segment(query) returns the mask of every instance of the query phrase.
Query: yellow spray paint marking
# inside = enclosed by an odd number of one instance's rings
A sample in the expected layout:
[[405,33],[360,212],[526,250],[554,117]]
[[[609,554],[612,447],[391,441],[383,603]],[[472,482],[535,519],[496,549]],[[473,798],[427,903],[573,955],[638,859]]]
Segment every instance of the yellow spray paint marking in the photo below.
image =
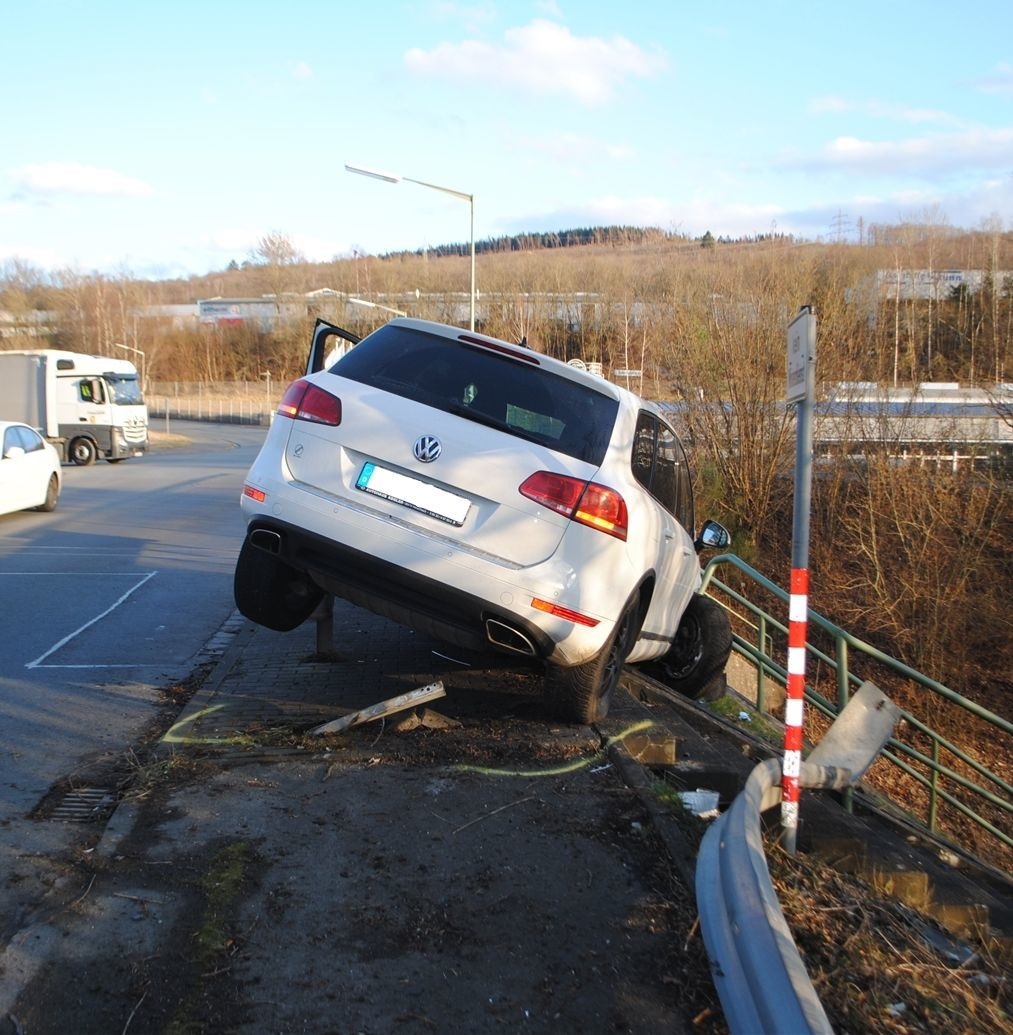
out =
[[180,720],[173,725],[162,738],[163,742],[181,744],[203,744],[224,745],[244,742],[248,739],[240,736],[217,738],[184,735],[180,732],[183,727],[194,724],[200,719],[223,709],[226,705],[216,704],[203,709],[186,718]]
[[646,719],[638,722],[612,737],[606,743],[606,747],[595,752],[592,756],[549,768],[533,770],[512,770],[470,765],[460,765],[454,767],[456,771],[473,772],[489,776],[514,777],[540,777],[560,775],[578,770],[589,766],[604,756],[608,746],[621,741],[633,734],[641,732],[656,725],[653,720]]

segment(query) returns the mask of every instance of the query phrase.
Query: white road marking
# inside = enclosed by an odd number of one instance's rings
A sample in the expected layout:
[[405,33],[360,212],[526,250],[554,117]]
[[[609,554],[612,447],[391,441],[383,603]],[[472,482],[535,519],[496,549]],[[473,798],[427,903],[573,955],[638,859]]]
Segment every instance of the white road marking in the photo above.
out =
[[[108,615],[123,603],[137,590],[159,572],[153,570],[117,599],[111,606],[77,629],[59,641],[32,662],[26,664],[26,668],[33,669],[41,666],[42,662],[84,631]],[[47,665],[46,668],[113,668],[136,667],[128,665]]]

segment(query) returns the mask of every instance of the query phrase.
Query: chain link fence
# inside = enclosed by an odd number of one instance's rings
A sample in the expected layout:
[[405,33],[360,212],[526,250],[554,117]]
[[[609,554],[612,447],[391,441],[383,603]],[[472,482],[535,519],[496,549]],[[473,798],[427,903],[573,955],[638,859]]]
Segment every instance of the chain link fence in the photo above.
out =
[[152,382],[145,395],[150,420],[164,418],[168,424],[173,419],[247,425],[267,425],[271,422],[281,391],[276,382],[256,382],[247,381],[220,383],[184,382]]

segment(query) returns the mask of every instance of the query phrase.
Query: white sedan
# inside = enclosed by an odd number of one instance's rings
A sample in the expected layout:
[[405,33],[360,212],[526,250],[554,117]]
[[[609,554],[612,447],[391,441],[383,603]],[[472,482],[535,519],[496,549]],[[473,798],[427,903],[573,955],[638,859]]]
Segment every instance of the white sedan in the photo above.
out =
[[[492,648],[544,664],[549,707],[561,718],[588,723],[605,716],[624,661],[662,660],[675,686],[700,697],[721,683],[732,638],[726,617],[718,604],[700,593],[699,549],[727,545],[728,531],[708,521],[695,536],[690,472],[676,432],[657,407],[620,387],[532,349],[438,323],[398,318],[362,340],[320,321],[305,376],[288,388],[240,499],[249,526],[234,576],[237,607],[252,621],[284,632],[306,620],[324,593],[330,593],[469,651]],[[323,359],[334,338],[342,338],[332,357]]]
[[0,514],[29,509],[53,511],[57,505],[62,483],[61,461],[57,450],[36,431],[27,425],[15,422],[0,421]]

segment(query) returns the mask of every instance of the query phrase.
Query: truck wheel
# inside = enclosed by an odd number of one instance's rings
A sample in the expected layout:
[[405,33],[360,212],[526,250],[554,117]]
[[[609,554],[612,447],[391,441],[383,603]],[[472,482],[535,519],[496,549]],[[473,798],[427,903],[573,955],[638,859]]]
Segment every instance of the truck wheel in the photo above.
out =
[[56,474],[52,474],[48,483],[45,501],[37,509],[44,512],[51,512],[55,510],[58,501],[60,489],[58,478]]
[[72,440],[68,449],[68,456],[75,465],[84,466],[91,465],[95,460],[98,452],[92,439],[83,437]]
[[588,725],[606,717],[613,693],[621,675],[625,658],[631,649],[636,630],[635,622],[637,611],[636,605],[630,605],[621,617],[611,638],[597,656],[591,661],[580,665],[567,667],[548,665],[545,677],[545,693],[550,710],[559,719]]
[[685,610],[671,648],[661,661],[667,684],[684,695],[701,700],[711,700],[722,695],[725,687],[724,670],[731,651],[732,635],[727,612],[713,599],[695,593]]
[[237,562],[234,577],[234,596],[237,607],[243,615],[255,623],[277,631],[292,631],[309,617],[323,596],[323,591],[304,575],[271,553],[252,545],[247,538],[242,547]]

